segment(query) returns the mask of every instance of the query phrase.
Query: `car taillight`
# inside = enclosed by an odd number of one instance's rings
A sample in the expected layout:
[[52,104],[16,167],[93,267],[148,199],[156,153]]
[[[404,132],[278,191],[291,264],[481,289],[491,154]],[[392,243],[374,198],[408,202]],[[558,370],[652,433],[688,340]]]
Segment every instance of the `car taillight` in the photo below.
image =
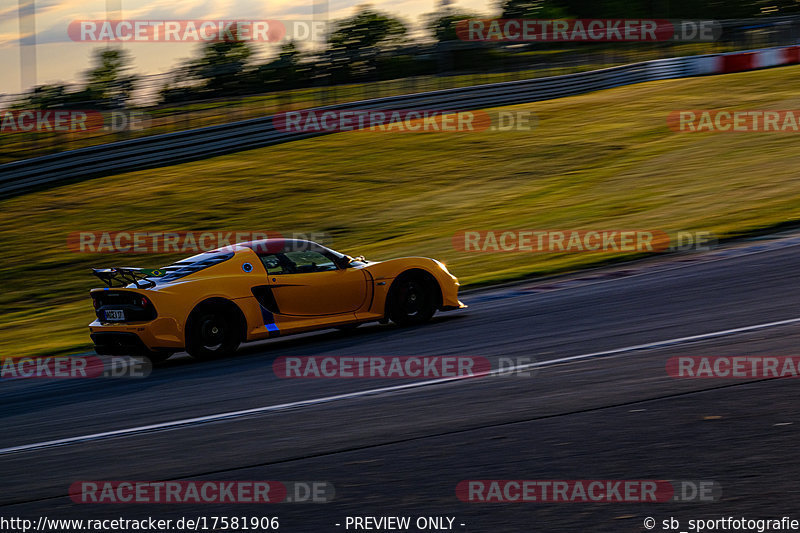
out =
[[143,307],[147,307],[149,303],[149,302],[146,297],[142,297],[141,302],[141,306]]
[[93,301],[93,306],[96,310],[97,309],[100,307],[100,303],[99,303],[98,299],[93,297],[92,299]]

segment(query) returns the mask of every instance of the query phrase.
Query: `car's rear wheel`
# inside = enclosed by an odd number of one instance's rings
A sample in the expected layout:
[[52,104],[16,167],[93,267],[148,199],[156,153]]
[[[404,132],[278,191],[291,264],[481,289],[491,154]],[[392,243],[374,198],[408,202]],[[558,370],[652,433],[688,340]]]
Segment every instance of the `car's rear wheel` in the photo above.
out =
[[429,321],[436,309],[435,295],[430,281],[421,276],[408,276],[397,279],[390,289],[388,300],[388,317],[395,323],[402,326],[419,324]]
[[240,344],[240,338],[235,322],[219,310],[208,309],[196,312],[190,319],[187,329],[186,349],[189,354],[196,359],[205,360],[220,358],[233,354]]

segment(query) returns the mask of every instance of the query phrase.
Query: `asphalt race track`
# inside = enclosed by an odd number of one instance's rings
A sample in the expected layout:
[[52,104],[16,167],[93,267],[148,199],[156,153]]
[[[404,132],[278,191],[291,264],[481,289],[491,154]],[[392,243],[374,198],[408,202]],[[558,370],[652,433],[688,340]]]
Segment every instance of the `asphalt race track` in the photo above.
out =
[[[229,516],[279,516],[281,531],[316,532],[345,531],[346,516],[455,516],[453,530],[469,532],[598,531],[644,531],[645,516],[661,521],[673,517],[685,525],[690,519],[723,517],[778,518],[800,510],[798,454],[800,379],[676,379],[666,375],[666,360],[677,355],[797,355],[800,338],[800,248],[795,235],[743,243],[715,252],[648,261],[551,280],[522,283],[464,294],[467,310],[437,315],[432,324],[408,329],[369,324],[351,332],[333,331],[279,339],[243,348],[235,358],[201,364],[177,355],[146,379],[24,380],[0,383],[2,430],[0,436],[0,513],[1,517],[102,518]],[[333,483],[337,495],[331,503],[106,505],[73,503],[66,494],[77,480],[176,480],[318,480]],[[722,498],[717,502],[619,503],[463,503],[456,498],[456,484],[469,479],[621,479],[714,480],[722,486]],[[317,379],[278,379],[271,368],[276,357],[293,355],[471,355],[541,363],[526,375],[492,376],[403,388],[409,380]]]

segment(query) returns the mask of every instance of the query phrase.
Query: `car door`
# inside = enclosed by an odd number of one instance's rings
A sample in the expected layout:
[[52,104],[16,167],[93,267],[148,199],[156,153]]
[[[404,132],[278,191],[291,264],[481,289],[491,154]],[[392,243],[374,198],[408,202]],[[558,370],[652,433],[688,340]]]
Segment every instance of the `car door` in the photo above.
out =
[[295,316],[316,316],[331,315],[355,312],[363,305],[367,297],[366,275],[361,269],[337,267],[332,258],[316,250],[288,251],[261,257],[269,277],[269,284],[280,314]]

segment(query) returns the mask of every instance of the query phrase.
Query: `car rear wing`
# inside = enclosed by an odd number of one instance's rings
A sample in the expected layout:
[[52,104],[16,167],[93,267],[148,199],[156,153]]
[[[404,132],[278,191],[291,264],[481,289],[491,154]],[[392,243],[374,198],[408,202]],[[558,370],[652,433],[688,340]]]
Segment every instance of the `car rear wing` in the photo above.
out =
[[159,269],[147,269],[127,267],[113,267],[111,268],[98,269],[93,268],[92,273],[100,279],[109,287],[124,287],[130,284],[134,284],[138,288],[149,288],[155,286],[155,282],[148,278],[165,276],[166,271]]

